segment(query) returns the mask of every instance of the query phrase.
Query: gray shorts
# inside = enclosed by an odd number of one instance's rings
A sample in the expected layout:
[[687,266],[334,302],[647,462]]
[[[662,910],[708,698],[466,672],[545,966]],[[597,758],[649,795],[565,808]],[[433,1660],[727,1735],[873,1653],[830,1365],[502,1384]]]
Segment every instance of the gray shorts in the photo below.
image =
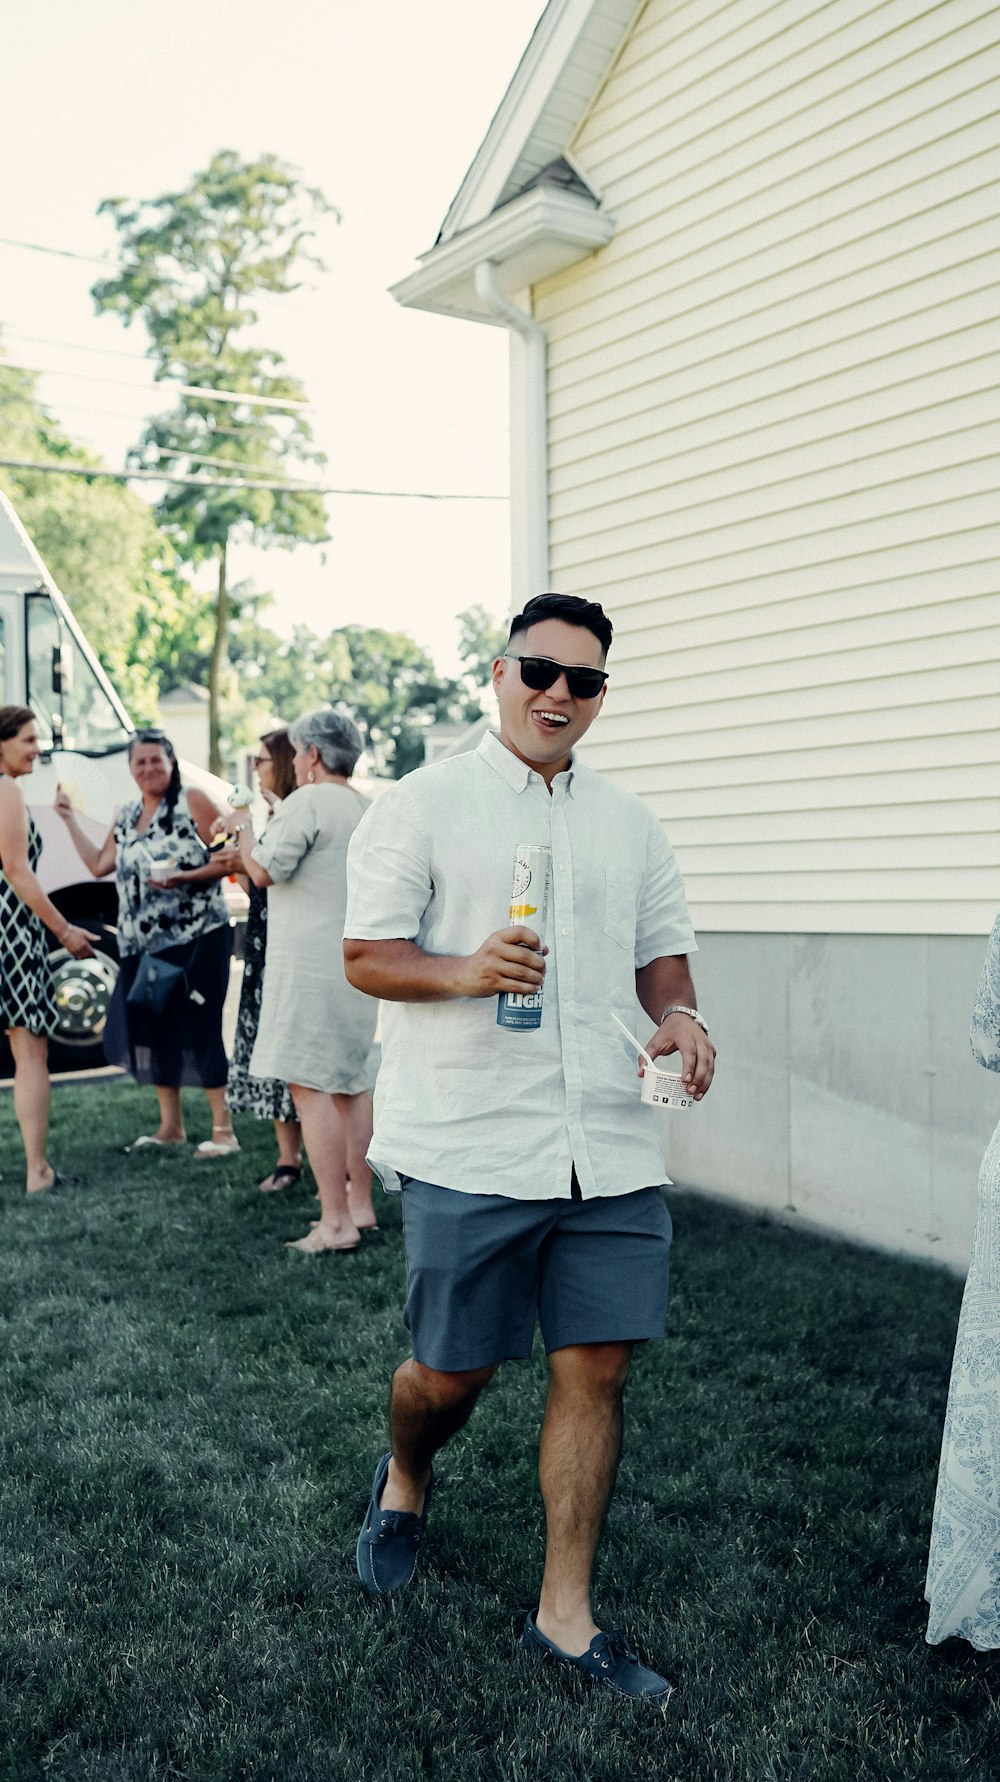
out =
[[522,1201],[503,1196],[461,1192],[403,1176],[403,1209],[408,1291],[404,1316],[417,1362],[441,1372],[462,1372],[530,1356],[537,1317],[547,1353],[569,1345],[639,1341],[663,1335],[668,1293],[668,1259],[673,1226],[660,1187],[648,1187],[628,1194],[587,1199]]

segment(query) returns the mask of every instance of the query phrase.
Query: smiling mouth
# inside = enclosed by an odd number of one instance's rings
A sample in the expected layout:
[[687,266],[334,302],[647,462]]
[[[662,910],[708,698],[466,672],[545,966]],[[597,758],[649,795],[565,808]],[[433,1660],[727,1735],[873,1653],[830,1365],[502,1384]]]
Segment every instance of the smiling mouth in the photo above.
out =
[[545,728],[553,731],[564,728],[569,722],[569,717],[564,714],[546,710],[535,710],[532,714],[533,719]]

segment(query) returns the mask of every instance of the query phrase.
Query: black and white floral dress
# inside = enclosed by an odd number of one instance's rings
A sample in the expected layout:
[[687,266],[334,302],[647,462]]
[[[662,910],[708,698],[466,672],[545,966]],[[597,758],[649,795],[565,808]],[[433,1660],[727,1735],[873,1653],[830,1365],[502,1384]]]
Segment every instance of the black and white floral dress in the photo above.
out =
[[[39,1035],[50,1035],[56,1030],[58,1019],[55,1002],[46,931],[41,919],[22,901],[5,876],[0,871],[0,1024],[4,1029],[17,1028]],[[32,871],[36,870],[42,850],[41,836],[29,812],[28,861]]]
[[249,1071],[250,1058],[257,1035],[263,986],[267,939],[267,892],[250,883],[249,890],[249,909],[245,932],[245,962],[239,1010],[228,1079],[227,1104],[233,1112],[254,1114],[258,1119],[288,1121],[296,1119],[295,1107],[287,1084],[279,1079],[253,1077]]
[[[933,1644],[958,1635],[980,1651],[1000,1648],[1000,1124],[984,1154],[979,1180],[977,1218],[971,1262],[960,1316],[948,1400],[933,1521],[926,1589],[930,1610],[926,1640]],[[971,1038],[974,1055],[984,1068],[1000,1072],[1000,917],[996,918],[973,1014]]]
[[[152,874],[153,863],[169,856],[174,871],[199,867],[208,857],[183,790],[173,807],[162,801],[145,830],[138,830],[142,800],[121,808],[114,825],[120,969],[102,1042],[107,1061],[127,1070],[140,1082],[175,1088],[184,1085],[220,1088],[226,1085],[228,1066],[222,1035],[222,1014],[228,986],[232,937],[224,894],[219,881],[181,885],[167,890],[154,885]],[[160,1013],[127,1001],[144,953],[153,953],[185,971],[185,981]]]

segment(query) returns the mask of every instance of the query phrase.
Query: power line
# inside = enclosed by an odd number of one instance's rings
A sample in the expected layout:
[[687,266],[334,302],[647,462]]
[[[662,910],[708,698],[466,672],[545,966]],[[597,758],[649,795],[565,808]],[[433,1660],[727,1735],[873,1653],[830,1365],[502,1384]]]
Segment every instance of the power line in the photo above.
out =
[[0,245],[88,263],[107,267],[113,264],[107,256],[97,257],[62,248],[58,248],[43,244],[0,236]]
[[[148,359],[141,349],[134,352],[89,345],[81,342],[36,336],[14,327],[0,325],[0,334],[5,339],[12,338],[35,344],[40,344],[57,349],[102,356],[113,356],[127,361],[136,367],[148,364]],[[314,378],[310,376],[310,386],[317,382],[322,388],[379,390],[394,394],[394,386],[390,384],[373,384],[350,379]],[[52,368],[39,373],[39,375],[56,377],[69,374],[59,369]],[[138,388],[146,386],[129,385]]]
[[[49,256],[95,265],[113,271],[117,263],[109,256],[97,256],[84,254],[76,251],[4,236],[0,236],[0,246],[43,254]],[[328,315],[327,311],[322,304],[301,303],[297,298],[294,306],[309,313]],[[262,297],[272,296],[285,298],[292,293],[262,293]]]
[[174,483],[195,488],[240,490],[247,489],[351,497],[431,501],[471,501],[508,502],[509,496],[489,493],[401,491],[309,485],[288,481],[279,483],[246,479],[230,480],[189,477],[156,470],[132,470],[121,472],[76,465],[46,464],[33,461],[0,457],[0,468],[4,468],[49,474],[72,475],[93,479],[113,480],[125,483],[135,480]]
[[169,379],[159,379],[148,385],[125,380],[69,371],[51,371],[17,364],[8,360],[0,360],[0,370],[4,367],[17,372],[65,378],[139,390],[150,396],[160,389],[222,402],[258,407],[301,410],[312,406],[307,400],[250,394],[203,386],[192,385]]

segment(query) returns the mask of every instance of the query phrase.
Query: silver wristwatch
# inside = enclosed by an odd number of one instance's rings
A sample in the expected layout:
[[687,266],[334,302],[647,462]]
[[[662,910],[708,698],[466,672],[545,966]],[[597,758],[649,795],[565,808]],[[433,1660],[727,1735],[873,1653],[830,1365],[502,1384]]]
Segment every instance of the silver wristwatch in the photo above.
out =
[[670,1005],[661,1013],[659,1026],[671,1015],[675,1013],[681,1013],[695,1021],[705,1034],[708,1035],[708,1026],[702,1015],[696,1009],[682,1005]]

